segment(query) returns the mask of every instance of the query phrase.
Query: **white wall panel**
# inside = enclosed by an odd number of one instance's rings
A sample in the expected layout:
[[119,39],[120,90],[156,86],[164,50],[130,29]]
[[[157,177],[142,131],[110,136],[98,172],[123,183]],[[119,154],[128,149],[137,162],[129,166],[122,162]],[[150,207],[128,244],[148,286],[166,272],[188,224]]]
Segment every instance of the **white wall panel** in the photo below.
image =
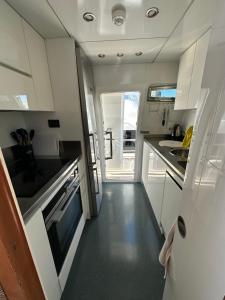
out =
[[178,67],[177,63],[152,63],[147,64],[133,64],[111,65],[97,65],[93,67],[94,71],[94,77],[96,89],[99,95],[104,92],[133,91],[141,91],[141,101],[139,110],[139,114],[141,117],[141,130],[151,130],[152,133],[169,133],[169,127],[173,125],[176,122],[180,122],[183,116],[183,112],[173,112],[170,116],[170,121],[166,127],[162,127],[162,114],[165,104],[157,104],[157,112],[151,113],[152,105],[146,101],[147,97],[147,91],[149,86],[155,84],[176,83],[177,79]]

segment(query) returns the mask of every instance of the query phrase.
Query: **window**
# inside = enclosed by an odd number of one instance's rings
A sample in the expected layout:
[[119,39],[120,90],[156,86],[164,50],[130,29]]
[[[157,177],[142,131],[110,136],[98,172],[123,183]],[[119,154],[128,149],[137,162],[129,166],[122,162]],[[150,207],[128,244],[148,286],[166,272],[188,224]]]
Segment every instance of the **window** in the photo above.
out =
[[150,86],[148,90],[148,94],[147,101],[167,101],[172,102],[170,101],[175,101],[176,93],[176,85],[165,85],[163,86]]

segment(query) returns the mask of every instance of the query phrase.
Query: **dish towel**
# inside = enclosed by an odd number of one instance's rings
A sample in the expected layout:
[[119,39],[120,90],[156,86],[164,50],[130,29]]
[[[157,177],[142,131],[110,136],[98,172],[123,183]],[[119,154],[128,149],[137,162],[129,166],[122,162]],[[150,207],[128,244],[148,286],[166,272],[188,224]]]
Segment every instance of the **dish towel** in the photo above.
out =
[[172,251],[172,246],[174,238],[176,225],[176,221],[171,228],[167,236],[163,246],[159,255],[159,260],[160,264],[164,266],[165,269],[164,278],[166,278],[169,266],[169,263]]

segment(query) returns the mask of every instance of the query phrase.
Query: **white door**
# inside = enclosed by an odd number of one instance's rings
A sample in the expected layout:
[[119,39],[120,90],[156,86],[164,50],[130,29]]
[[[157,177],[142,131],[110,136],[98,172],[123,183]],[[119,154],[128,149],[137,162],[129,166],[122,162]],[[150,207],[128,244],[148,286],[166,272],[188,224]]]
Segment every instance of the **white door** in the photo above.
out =
[[[194,142],[192,143],[190,151],[190,162],[184,184],[182,203],[180,213],[184,220],[186,227],[186,236],[183,238],[180,233],[177,226],[174,240],[169,274],[166,281],[166,285],[163,300],[210,300],[214,299],[223,300],[225,296],[225,286],[224,282],[225,274],[225,186],[225,170],[224,166],[225,156],[225,57],[225,19],[223,15],[223,18],[218,18],[220,21],[219,25],[213,30],[210,42],[203,79],[202,87],[210,90],[203,111],[198,115],[197,126],[199,130],[195,132]],[[224,11],[224,7],[222,8],[218,6],[218,11]],[[193,160],[196,165],[191,165]],[[204,118],[207,114],[208,118]],[[198,159],[194,157],[196,154]]]
[[103,118],[104,141],[105,155],[105,176],[106,180],[121,181],[133,181],[135,176],[135,168],[136,146],[137,124],[138,113],[140,94],[139,92],[120,92],[116,93],[101,94],[101,102]]
[[112,152],[110,148],[111,147],[110,142],[111,144],[110,136],[107,134],[105,141],[106,153],[106,158],[111,158],[106,161],[106,165],[107,171],[110,170],[114,171],[122,169],[123,157],[123,143],[122,145],[123,137],[123,110],[124,108],[122,98],[122,93],[113,93],[111,94],[104,94],[102,97],[102,104],[104,123],[104,129],[105,133],[112,132],[113,143],[112,144]]

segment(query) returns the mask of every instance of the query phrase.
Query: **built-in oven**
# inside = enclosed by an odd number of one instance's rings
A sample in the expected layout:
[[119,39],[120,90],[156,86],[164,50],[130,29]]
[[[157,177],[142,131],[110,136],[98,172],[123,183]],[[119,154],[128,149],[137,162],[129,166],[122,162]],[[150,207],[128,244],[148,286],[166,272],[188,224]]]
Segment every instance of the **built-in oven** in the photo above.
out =
[[80,188],[80,181],[77,168],[68,178],[61,188],[43,211],[43,215],[52,252],[58,276],[60,272],[74,236],[81,217],[83,212],[82,207]]

